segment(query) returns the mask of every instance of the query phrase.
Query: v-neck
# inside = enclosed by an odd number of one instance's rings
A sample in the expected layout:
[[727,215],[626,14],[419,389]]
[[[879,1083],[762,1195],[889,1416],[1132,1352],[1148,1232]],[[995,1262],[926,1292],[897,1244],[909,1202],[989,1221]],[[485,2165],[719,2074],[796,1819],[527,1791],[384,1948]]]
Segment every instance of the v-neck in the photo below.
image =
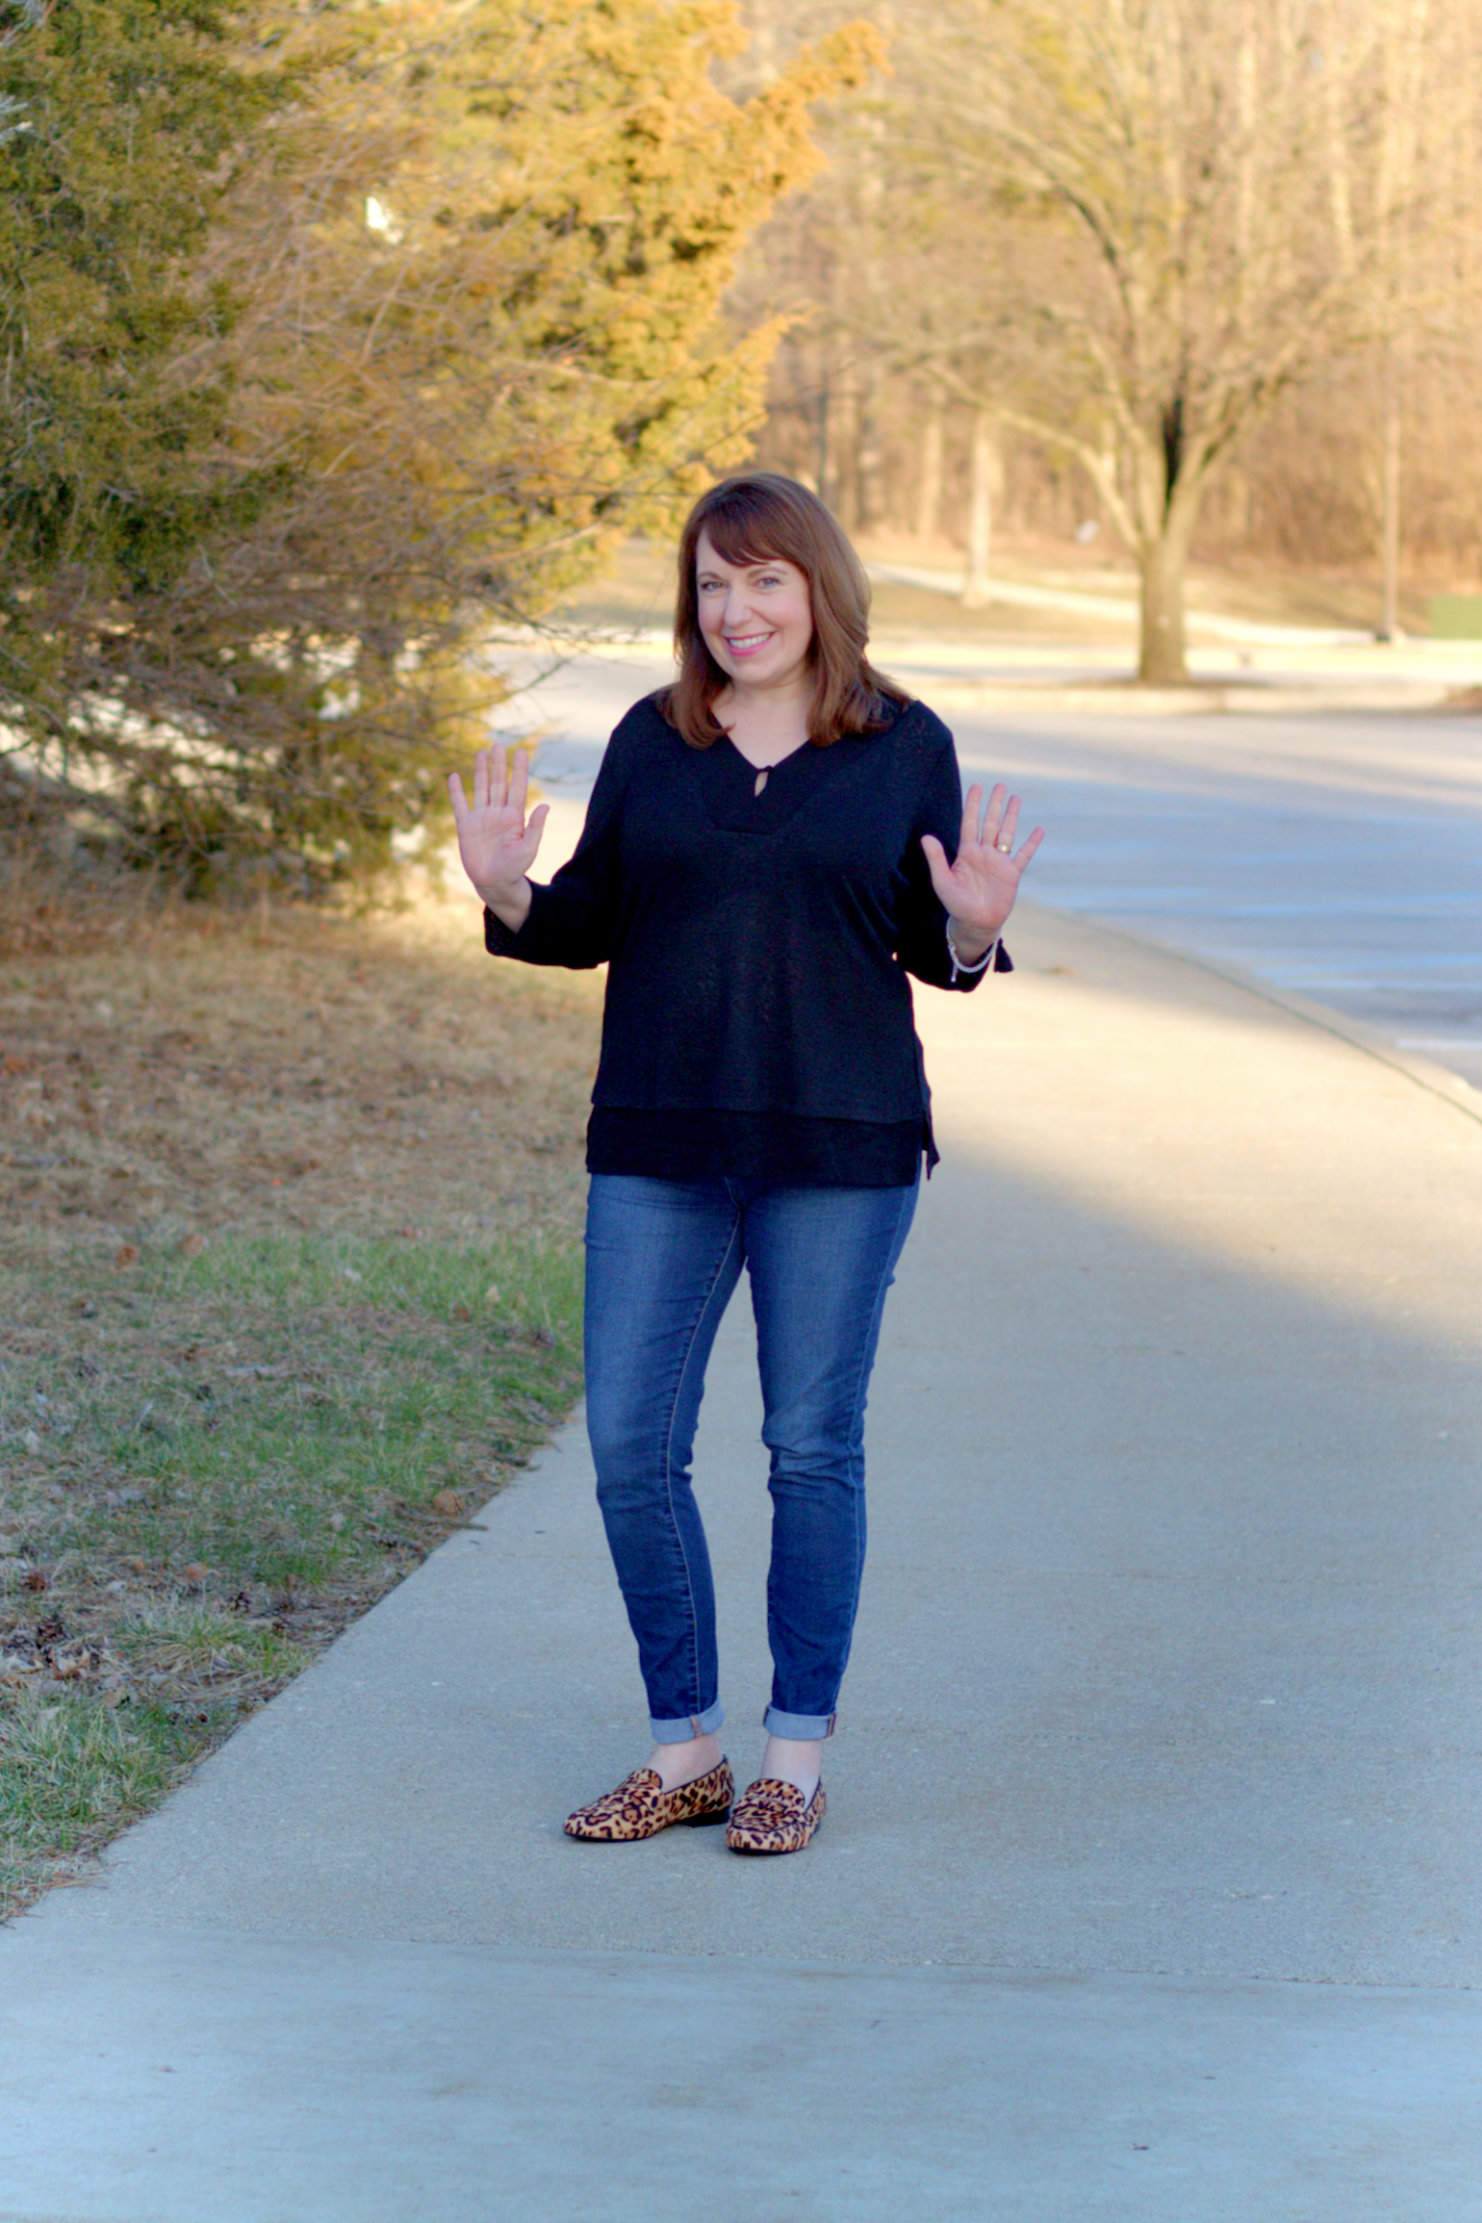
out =
[[[879,735],[849,735],[826,749],[805,741],[772,767],[753,766],[726,733],[721,741],[705,751],[688,751],[710,820],[717,830],[761,836],[777,832],[823,789],[851,771]],[[765,768],[769,775],[759,791],[755,785],[758,773]]]
[[739,748],[728,730],[723,735],[725,744],[747,768],[753,780],[765,773],[766,777],[761,788],[755,791],[760,795],[770,786],[772,776],[781,771],[784,767],[813,746],[811,740],[806,738],[780,759],[770,765],[760,765],[752,763]]

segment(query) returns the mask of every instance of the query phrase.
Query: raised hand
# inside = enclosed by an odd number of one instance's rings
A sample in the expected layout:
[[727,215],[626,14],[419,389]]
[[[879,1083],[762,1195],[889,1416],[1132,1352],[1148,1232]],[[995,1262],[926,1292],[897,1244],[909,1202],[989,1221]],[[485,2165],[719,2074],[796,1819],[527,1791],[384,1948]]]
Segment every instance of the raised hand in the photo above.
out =
[[454,772],[448,778],[462,864],[475,889],[490,910],[516,931],[529,911],[530,895],[526,875],[537,853],[549,806],[542,803],[526,817],[529,770],[529,752],[517,749],[511,772],[502,749],[486,748],[477,752],[474,762],[472,802],[466,797],[460,776]]
[[930,835],[921,837],[935,893],[948,911],[957,951],[971,964],[998,938],[1013,907],[1022,875],[1044,838],[1042,828],[1033,829],[1015,854],[1014,845],[1021,799],[1008,796],[1005,785],[994,785],[984,808],[982,786],[974,785],[967,794],[957,855],[950,864],[940,841]]

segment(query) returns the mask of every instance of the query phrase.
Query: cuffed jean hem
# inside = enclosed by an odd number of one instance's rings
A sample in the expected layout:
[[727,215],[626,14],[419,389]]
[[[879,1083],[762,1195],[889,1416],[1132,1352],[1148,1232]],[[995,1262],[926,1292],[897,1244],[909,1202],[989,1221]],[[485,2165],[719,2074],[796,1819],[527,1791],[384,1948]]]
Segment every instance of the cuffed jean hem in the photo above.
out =
[[833,1714],[821,1717],[787,1713],[769,1704],[763,1718],[763,1724],[769,1735],[785,1739],[802,1741],[821,1740],[832,1735],[837,1717]]
[[674,1720],[661,1720],[651,1716],[650,1729],[656,1744],[679,1744],[717,1731],[725,1719],[724,1706],[718,1701],[703,1713]]

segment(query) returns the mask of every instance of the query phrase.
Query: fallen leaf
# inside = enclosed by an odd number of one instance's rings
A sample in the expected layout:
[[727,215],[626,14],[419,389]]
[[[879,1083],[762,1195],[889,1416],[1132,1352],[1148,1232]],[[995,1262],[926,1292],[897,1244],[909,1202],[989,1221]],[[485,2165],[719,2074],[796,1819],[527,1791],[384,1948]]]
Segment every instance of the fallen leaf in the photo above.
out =
[[141,1254],[139,1247],[135,1244],[126,1242],[119,1247],[114,1258],[115,1267],[121,1269],[133,1266],[139,1262]]
[[491,1283],[484,1292],[484,1304],[492,1306],[497,1305],[500,1299],[500,1291],[498,1285]]
[[204,1564],[192,1562],[182,1568],[182,1580],[195,1585],[203,1584],[209,1577],[209,1570]]
[[42,1447],[42,1438],[34,1428],[29,1427],[23,1432],[22,1441],[25,1449],[33,1454],[40,1451]]
[[437,1492],[431,1500],[432,1509],[447,1518],[456,1520],[462,1518],[465,1510],[464,1502],[459,1493],[451,1489],[444,1489]]
[[202,1254],[207,1246],[206,1238],[198,1232],[190,1232],[183,1236],[177,1246],[179,1254],[187,1258],[193,1258]]
[[469,1321],[472,1317],[472,1312],[469,1306],[460,1304],[453,1308],[452,1318],[461,1321]]
[[143,1575],[146,1571],[146,1561],[141,1557],[134,1557],[127,1563],[132,1571],[138,1575]]
[[61,1680],[78,1681],[89,1679],[97,1674],[102,1664],[103,1656],[100,1647],[83,1639],[74,1639],[67,1642],[58,1644],[52,1649],[50,1662],[53,1674]]
[[40,1569],[33,1569],[24,1577],[24,1586],[27,1590],[38,1593],[46,1591],[48,1585],[48,1579]]

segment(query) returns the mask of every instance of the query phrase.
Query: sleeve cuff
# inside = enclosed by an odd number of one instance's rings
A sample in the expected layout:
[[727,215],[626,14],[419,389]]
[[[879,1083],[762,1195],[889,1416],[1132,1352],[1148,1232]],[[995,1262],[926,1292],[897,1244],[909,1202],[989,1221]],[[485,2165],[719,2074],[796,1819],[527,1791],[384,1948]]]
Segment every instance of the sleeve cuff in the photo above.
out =
[[484,910],[484,937],[486,953],[498,955],[514,954],[524,930],[524,926],[517,930],[510,929],[486,906]]
[[963,964],[958,959],[949,929],[946,938],[951,970],[947,984],[953,988],[972,989],[988,972],[1005,973],[1014,971],[1013,962],[999,936],[981,958],[971,966]]

